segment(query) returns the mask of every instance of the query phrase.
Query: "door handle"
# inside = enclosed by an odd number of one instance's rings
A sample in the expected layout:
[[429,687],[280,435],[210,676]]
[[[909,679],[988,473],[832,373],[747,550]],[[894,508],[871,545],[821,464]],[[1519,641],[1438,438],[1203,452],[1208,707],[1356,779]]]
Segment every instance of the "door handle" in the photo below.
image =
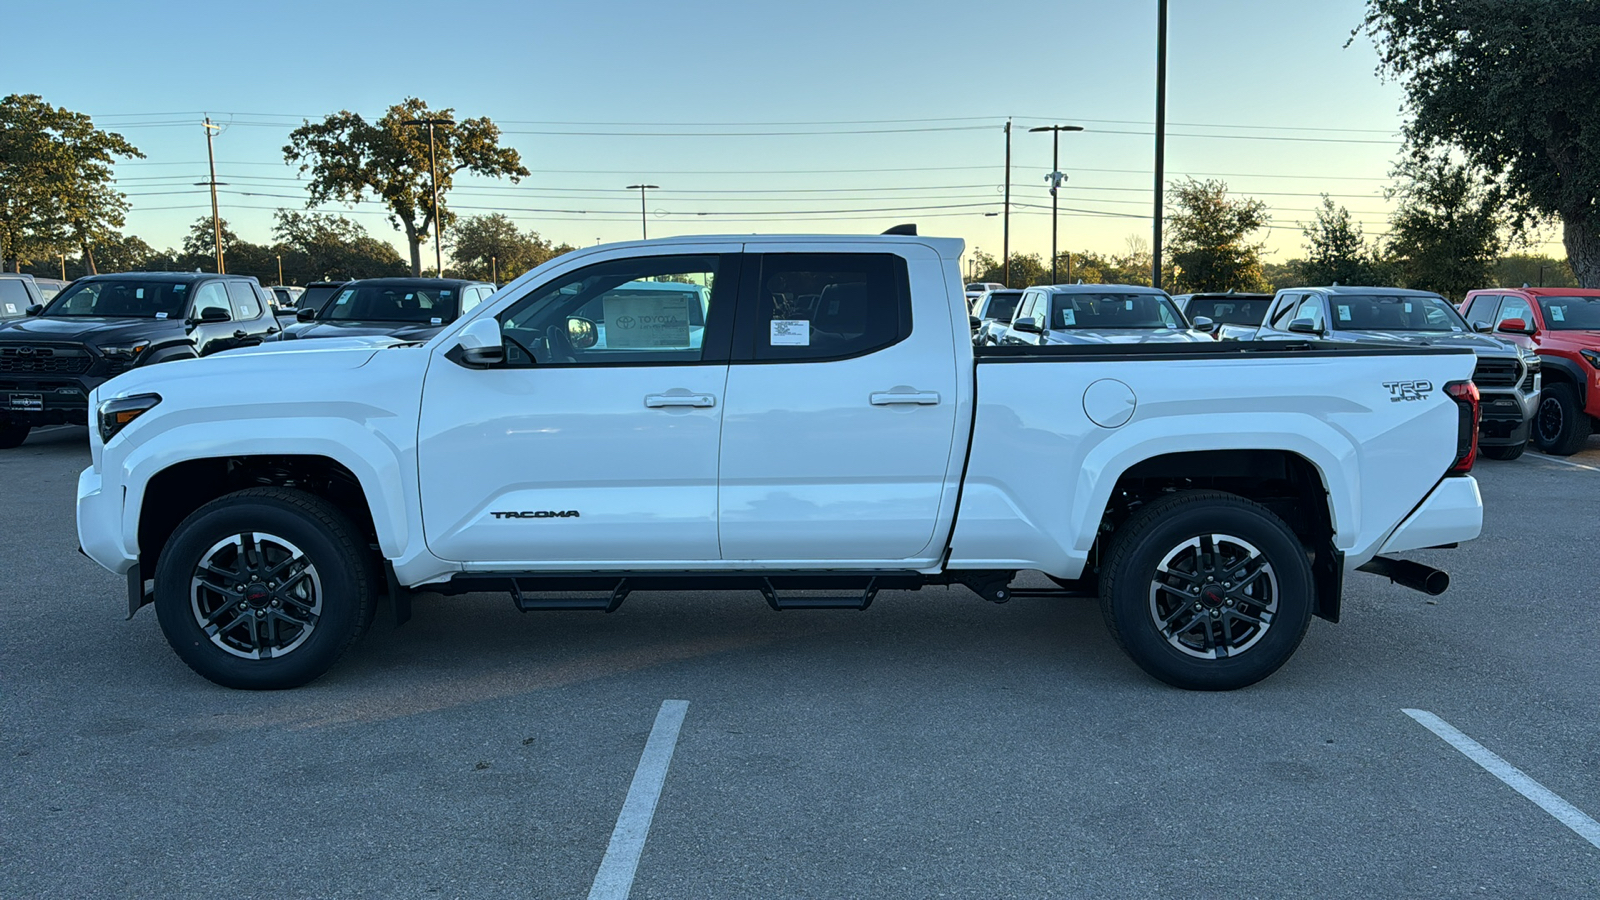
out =
[[645,405],[649,408],[675,408],[679,407],[710,408],[715,406],[715,396],[707,394],[652,394],[645,397]]
[[249,336],[247,332],[243,330],[237,330],[233,333],[233,337],[237,339],[243,339]]
[[875,392],[870,395],[870,404],[880,406],[903,405],[936,405],[940,403],[941,398],[938,392]]

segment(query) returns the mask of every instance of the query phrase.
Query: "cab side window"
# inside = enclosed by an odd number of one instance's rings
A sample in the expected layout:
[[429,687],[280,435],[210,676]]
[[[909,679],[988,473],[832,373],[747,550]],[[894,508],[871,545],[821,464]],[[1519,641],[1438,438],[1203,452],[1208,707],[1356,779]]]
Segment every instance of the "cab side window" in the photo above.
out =
[[1294,316],[1290,321],[1297,319],[1310,319],[1315,329],[1322,332],[1326,327],[1326,321],[1325,302],[1323,298],[1317,295],[1310,295],[1302,302]]
[[538,287],[499,315],[508,366],[595,365],[655,363],[665,365],[725,360],[738,274],[728,272],[727,258],[714,255],[684,255],[615,260],[597,264],[562,275]]
[[1493,321],[1496,327],[1507,319],[1518,318],[1528,325],[1532,325],[1534,321],[1528,301],[1517,295],[1508,295],[1504,299],[1497,316]]
[[909,274],[904,258],[893,254],[776,253],[749,257],[745,265],[756,267],[753,321],[741,327],[741,357],[762,361],[820,361],[865,355],[897,343],[911,334],[911,312]]
[[1301,296],[1296,294],[1286,294],[1279,300],[1280,304],[1271,315],[1267,326],[1275,330],[1286,331],[1289,322],[1293,321],[1293,312]]
[[1471,326],[1492,325],[1497,322],[1496,312],[1501,300],[1501,296],[1489,294],[1481,294],[1473,298],[1466,311],[1464,317]]
[[222,282],[213,281],[203,284],[198,290],[194,299],[193,314],[196,319],[200,318],[206,309],[218,309],[232,317],[230,301]]
[[240,320],[251,320],[260,316],[261,308],[259,299],[256,295],[252,285],[242,281],[228,281],[225,286],[230,299],[234,318]]

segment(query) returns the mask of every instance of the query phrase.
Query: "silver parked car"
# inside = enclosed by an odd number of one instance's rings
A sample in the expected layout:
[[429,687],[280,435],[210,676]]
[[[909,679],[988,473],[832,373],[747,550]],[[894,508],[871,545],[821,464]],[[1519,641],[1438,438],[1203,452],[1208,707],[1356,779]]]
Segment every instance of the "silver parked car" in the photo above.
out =
[[1213,324],[1209,319],[1200,318],[1191,323],[1163,290],[1143,286],[1078,284],[1028,288],[1022,298],[1001,344],[1125,344],[1210,342]]

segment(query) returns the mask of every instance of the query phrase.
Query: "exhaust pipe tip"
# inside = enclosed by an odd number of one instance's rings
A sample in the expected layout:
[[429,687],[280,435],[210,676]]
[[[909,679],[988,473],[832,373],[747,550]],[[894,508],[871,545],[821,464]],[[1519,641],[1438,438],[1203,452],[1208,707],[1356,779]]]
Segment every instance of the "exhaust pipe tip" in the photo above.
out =
[[1448,573],[1414,561],[1380,557],[1375,557],[1357,569],[1389,578],[1393,583],[1434,596],[1444,593],[1451,583]]

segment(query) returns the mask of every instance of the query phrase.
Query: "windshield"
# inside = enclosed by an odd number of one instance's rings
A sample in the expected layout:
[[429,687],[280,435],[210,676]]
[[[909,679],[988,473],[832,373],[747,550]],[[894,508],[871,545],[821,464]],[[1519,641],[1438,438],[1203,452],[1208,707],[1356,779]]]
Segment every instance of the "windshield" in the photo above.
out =
[[454,320],[458,306],[458,289],[454,286],[357,285],[343,287],[320,314],[319,318],[334,320],[384,321],[441,324]]
[[1012,318],[1019,301],[1022,295],[1020,291],[1003,293],[997,292],[991,294],[984,318],[993,319],[1008,323]]
[[1432,296],[1354,295],[1341,294],[1328,297],[1336,330],[1465,332],[1469,329],[1456,310],[1442,297]]
[[1161,295],[1138,293],[1076,293],[1068,295],[1058,295],[1052,300],[1049,330],[1155,329],[1177,329],[1185,327],[1182,317],[1167,297]]
[[329,299],[339,292],[342,286],[313,286],[307,288],[299,297],[295,305],[296,309],[311,309],[319,312]]
[[1543,312],[1547,328],[1551,330],[1600,330],[1600,296],[1562,296],[1558,297],[1539,297],[1538,301]]
[[1244,326],[1260,326],[1265,318],[1267,308],[1271,301],[1271,297],[1249,298],[1217,298],[1195,297],[1187,303],[1186,312],[1191,320],[1200,317],[1211,318],[1215,323]]
[[78,282],[63,290],[41,314],[48,317],[94,316],[104,317],[179,318],[184,310],[190,286],[187,282],[141,280],[109,280]]

